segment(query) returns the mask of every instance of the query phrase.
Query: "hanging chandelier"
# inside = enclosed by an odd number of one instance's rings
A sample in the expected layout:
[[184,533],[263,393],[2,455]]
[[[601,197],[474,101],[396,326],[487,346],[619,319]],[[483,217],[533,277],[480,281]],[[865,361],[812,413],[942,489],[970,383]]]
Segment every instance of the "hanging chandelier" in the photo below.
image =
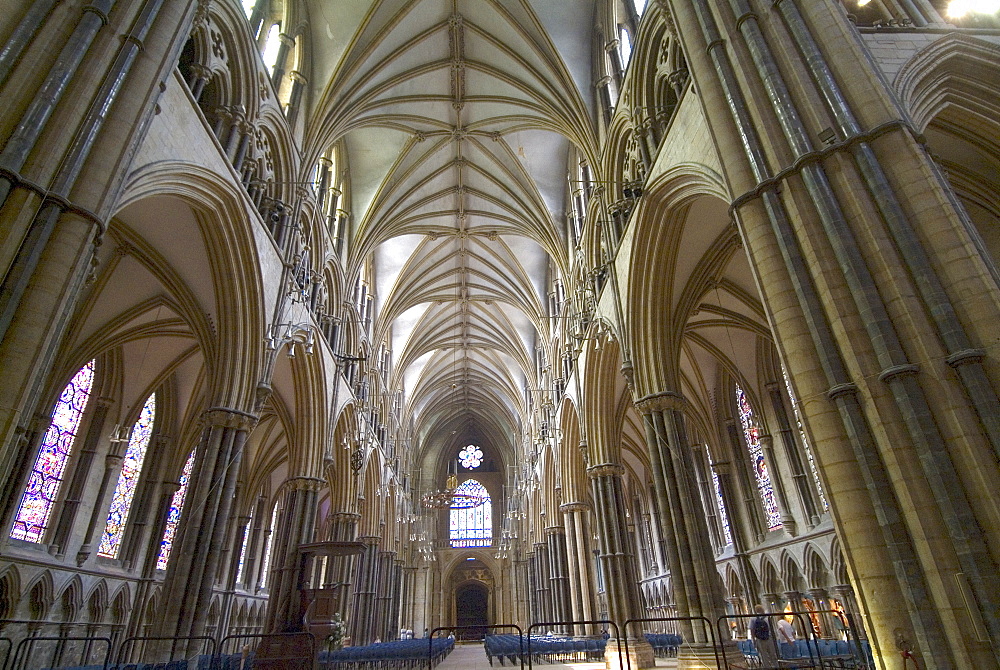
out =
[[[479,507],[486,502],[489,496],[458,490],[457,474],[451,471],[451,465],[449,465],[449,472],[444,490],[433,491],[426,494],[421,498],[421,506],[430,509],[466,509]],[[457,462],[454,467],[457,469]]]

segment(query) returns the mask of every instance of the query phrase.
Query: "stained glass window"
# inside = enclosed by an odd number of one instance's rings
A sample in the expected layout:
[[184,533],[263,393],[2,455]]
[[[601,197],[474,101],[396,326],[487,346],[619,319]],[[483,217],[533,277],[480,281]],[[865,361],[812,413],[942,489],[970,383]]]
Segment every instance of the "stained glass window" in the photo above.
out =
[[481,505],[474,507],[454,508],[450,509],[450,541],[451,547],[488,547],[492,545],[492,503],[487,490],[481,483],[474,479],[468,479],[456,488],[456,492],[483,497],[484,501]]
[[468,445],[461,450],[458,455],[459,462],[463,468],[470,469],[474,469],[480,466],[484,455],[482,451],[479,447],[472,445]]
[[17,539],[38,543],[42,541],[52,509],[57,497],[64,473],[84,411],[90,396],[94,379],[95,361],[91,360],[78,371],[63,390],[52,414],[51,422],[43,438],[40,449],[16,514],[10,536]]
[[173,496],[168,513],[159,555],[157,561],[157,569],[165,570],[167,566],[181,515],[195,458],[195,451],[192,451],[184,466],[180,479],[180,486]]
[[260,582],[260,588],[264,588],[267,582],[268,574],[270,567],[271,553],[274,536],[277,530],[276,525],[278,513],[278,506],[276,502],[271,517],[270,528],[264,550]]
[[797,401],[792,389],[788,376],[782,366],[782,373],[786,388],[793,410],[800,436],[813,478],[815,484],[824,510],[828,509],[828,505],[819,476],[811,446],[806,436]]
[[730,527],[723,497],[722,497],[718,474],[715,471],[710,459],[709,463],[712,473],[713,484],[716,497],[720,523],[723,531],[724,539],[725,544],[732,544],[732,539]]
[[253,510],[251,510],[251,514],[245,527],[239,559],[236,580],[236,584],[242,584],[244,572],[246,553],[252,525],[253,525]]
[[768,468],[759,438],[759,430],[754,419],[753,412],[743,390],[737,384],[736,389],[736,400],[759,491],[762,500],[769,531],[782,526],[778,507]]
[[127,448],[124,455],[121,472],[113,496],[105,530],[101,539],[98,554],[105,557],[116,558],[119,552],[130,510],[134,497],[154,425],[156,402],[154,393],[147,398],[137,420],[131,430]]

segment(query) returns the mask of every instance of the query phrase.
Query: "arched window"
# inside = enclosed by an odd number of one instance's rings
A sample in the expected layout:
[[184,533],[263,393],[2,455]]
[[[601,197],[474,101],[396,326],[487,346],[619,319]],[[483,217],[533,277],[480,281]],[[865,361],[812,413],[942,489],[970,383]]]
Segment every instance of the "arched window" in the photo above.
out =
[[736,399],[738,408],[760,495],[763,503],[768,529],[773,530],[782,526],[778,507],[768,468],[759,439],[759,429],[754,421],[753,412],[743,390],[737,384],[736,389]]
[[709,458],[709,464],[712,475],[713,484],[718,508],[720,525],[723,531],[724,541],[727,545],[732,543],[732,537],[730,527],[723,497],[722,497],[718,474],[715,472],[714,465]]
[[619,26],[619,51],[623,68],[627,68],[629,63],[632,50],[632,45],[630,36],[627,30],[624,26]]
[[95,361],[91,360],[78,371],[63,390],[52,413],[51,422],[45,434],[25,490],[16,513],[10,537],[37,543],[41,542],[62,482],[62,478],[93,386],[95,366]]
[[279,51],[280,43],[280,25],[276,23],[272,25],[269,29],[262,54],[263,61],[268,71],[272,73],[276,63]]
[[792,390],[790,382],[784,369],[782,366],[782,373],[786,388],[793,410],[802,443],[818,494],[824,509],[828,510],[828,503],[825,497],[817,468],[811,447],[805,433],[804,426],[800,415],[796,398]]
[[484,454],[480,448],[474,445],[468,445],[458,452],[459,463],[463,468],[471,470],[477,468],[481,465]]
[[116,559],[120,548],[129,514],[152,433],[155,417],[156,405],[155,392],[147,398],[137,420],[132,428],[123,461],[122,468],[113,496],[105,530],[101,539],[98,555]]
[[257,0],[242,0],[242,6],[248,20],[251,16],[255,7]]
[[173,495],[168,513],[159,555],[157,561],[157,569],[165,570],[167,566],[181,515],[195,458],[195,451],[192,451],[184,466],[180,479],[180,487]]
[[274,536],[277,530],[276,525],[278,513],[278,505],[276,501],[272,514],[266,543],[264,548],[263,561],[259,587],[263,588],[266,586],[270,564]]
[[454,493],[483,498],[483,502],[475,507],[453,507],[450,511],[450,541],[451,547],[488,547],[492,545],[492,503],[487,489],[478,481],[474,479],[468,479],[458,486]]
[[635,11],[638,16],[642,15],[645,9],[648,0],[632,0]]
[[246,554],[246,553],[249,542],[250,534],[253,523],[253,509],[251,509],[251,513],[246,525],[245,525],[238,565],[236,579],[237,584],[243,584]]

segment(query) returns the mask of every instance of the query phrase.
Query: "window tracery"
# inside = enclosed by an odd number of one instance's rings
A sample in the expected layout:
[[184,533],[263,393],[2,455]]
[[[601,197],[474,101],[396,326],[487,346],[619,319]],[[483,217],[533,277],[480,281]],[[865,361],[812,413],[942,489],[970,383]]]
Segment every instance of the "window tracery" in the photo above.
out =
[[475,479],[468,479],[458,486],[455,493],[482,497],[485,501],[476,507],[454,508],[450,509],[450,544],[453,548],[476,547],[488,547],[492,545],[492,502],[488,492],[484,485]]
[[195,458],[195,451],[192,451],[184,466],[180,479],[180,487],[174,494],[168,511],[166,524],[157,561],[157,569],[165,570],[168,564],[173,543],[179,523]]
[[62,480],[93,386],[95,370],[95,361],[91,360],[78,371],[63,390],[53,410],[50,424],[43,438],[40,449],[18,508],[10,535],[12,538],[38,543],[42,541]]
[[458,456],[459,462],[462,467],[466,469],[476,469],[482,465],[484,455],[482,451],[479,447],[470,444],[459,451]]
[[155,392],[147,398],[137,420],[132,428],[123,461],[122,468],[113,496],[105,530],[99,546],[98,555],[113,558],[117,558],[141,472],[154,425],[156,407]]
[[776,498],[759,436],[759,430],[754,419],[754,414],[744,391],[737,384],[735,393],[739,413],[759,492],[764,508],[767,525],[769,530],[780,528],[782,524]]

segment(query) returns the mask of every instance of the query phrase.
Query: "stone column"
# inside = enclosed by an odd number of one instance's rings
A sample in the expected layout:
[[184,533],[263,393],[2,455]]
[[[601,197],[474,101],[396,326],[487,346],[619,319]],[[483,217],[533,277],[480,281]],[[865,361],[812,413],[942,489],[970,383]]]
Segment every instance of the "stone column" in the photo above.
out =
[[[590,512],[590,505],[580,502],[562,504],[560,508],[564,514],[564,522],[566,529],[567,549],[569,569],[570,618],[577,621],[594,619],[594,598],[593,589],[594,579],[592,567],[588,516]],[[594,634],[593,627],[579,626],[574,633],[578,635]]]
[[354,580],[353,609],[349,623],[353,645],[361,645],[368,644],[374,641],[374,617],[375,583],[378,566],[378,548],[381,538],[373,536],[366,536],[358,539],[366,546],[357,561]]
[[[624,466],[616,463],[606,463],[588,467],[587,474],[590,479],[598,526],[599,557],[605,578],[605,589],[608,605],[609,618],[616,623],[622,636],[629,635],[630,664],[632,668],[652,668],[655,663],[652,647],[642,638],[639,630],[624,630],[625,621],[640,618],[642,614],[634,556],[630,552],[631,543],[624,513],[626,504],[623,493]],[[609,668],[624,668],[626,664],[617,640],[613,638],[607,644],[605,657]]]
[[842,604],[848,619],[847,625],[850,638],[856,640],[867,640],[866,630],[856,598],[854,590],[852,586],[845,584],[832,587],[833,594]]
[[[330,587],[336,590],[335,596],[336,610],[341,614],[342,620],[346,621],[349,607],[352,597],[351,589],[353,581],[356,560],[354,555],[330,557],[327,567],[327,575],[326,580]],[[339,541],[348,542],[355,541],[360,514],[345,512],[339,512],[332,515],[329,537],[330,541]]]
[[281,513],[277,520],[277,532],[272,543],[272,577],[270,581],[267,624],[264,629],[268,632],[298,632],[304,630],[303,620],[307,603],[303,600],[301,590],[306,579],[305,566],[306,560],[298,549],[299,545],[311,542],[313,538],[318,492],[327,483],[323,479],[311,477],[296,477],[287,482],[280,505]]
[[553,621],[569,621],[571,616],[569,589],[569,580],[567,560],[567,539],[565,529],[561,526],[556,526],[545,529],[548,548],[550,587]]
[[555,621],[553,609],[553,595],[551,585],[551,577],[548,547],[544,542],[539,542],[534,545],[534,561],[536,572],[536,599],[538,603],[538,615],[534,622],[551,622]]
[[204,424],[182,515],[163,586],[163,606],[155,634],[167,637],[187,637],[205,634],[208,614],[223,543],[227,533],[237,478],[247,436],[257,421],[257,416],[235,409],[216,407],[205,412],[202,417]]
[[[643,397],[635,405],[643,414],[657,504],[667,532],[667,561],[671,576],[678,617],[705,617],[712,623],[725,613],[725,591],[716,567],[704,509],[698,492],[691,448],[687,438],[683,412],[685,400],[680,394],[669,391]],[[714,666],[715,658],[711,645],[712,639],[704,626],[681,621],[680,629],[686,643],[680,652],[678,663],[681,668]],[[735,652],[735,648],[726,645],[723,653]]]

